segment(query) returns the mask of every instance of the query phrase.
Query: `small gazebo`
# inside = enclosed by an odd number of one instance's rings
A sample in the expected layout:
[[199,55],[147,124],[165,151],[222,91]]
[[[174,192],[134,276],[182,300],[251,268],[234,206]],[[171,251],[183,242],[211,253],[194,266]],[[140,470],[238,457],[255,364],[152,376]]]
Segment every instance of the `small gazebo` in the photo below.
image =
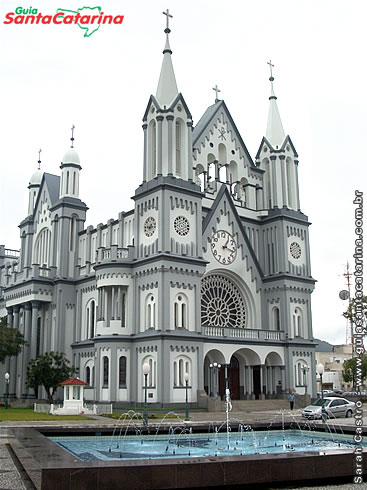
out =
[[84,386],[89,384],[83,381],[78,378],[73,377],[59,384],[64,387],[64,396],[63,407],[53,411],[58,414],[66,414],[70,415],[79,414],[85,411],[83,400],[83,396]]

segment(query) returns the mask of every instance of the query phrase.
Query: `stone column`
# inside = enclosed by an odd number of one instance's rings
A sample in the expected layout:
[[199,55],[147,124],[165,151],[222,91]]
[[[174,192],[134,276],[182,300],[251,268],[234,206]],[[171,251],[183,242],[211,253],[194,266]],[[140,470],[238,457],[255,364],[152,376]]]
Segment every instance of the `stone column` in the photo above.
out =
[[116,287],[112,286],[112,290],[111,305],[111,320],[115,320],[115,288]]
[[[9,394],[9,398],[16,398],[16,390],[17,368],[17,356],[12,356],[10,359],[10,369],[9,374],[10,372]],[[13,307],[13,327],[15,330],[19,330],[19,312],[20,306],[18,305]],[[22,355],[22,351],[18,356],[21,357]]]
[[186,123],[188,127],[188,149],[187,147],[188,155],[188,167],[187,171],[188,173],[187,178],[190,182],[191,181],[193,180],[193,174],[192,153],[192,121],[189,121]]
[[272,180],[271,184],[272,190],[272,207],[278,207],[277,183],[276,178],[276,173],[277,175],[276,168],[276,157],[277,156],[274,155],[270,156],[271,164],[271,174]]
[[297,210],[300,211],[300,205],[299,190],[298,171],[298,160],[294,160],[295,166],[295,175],[296,193],[296,202]]
[[36,358],[37,350],[37,332],[38,312],[40,303],[37,301],[33,301],[31,302],[32,308],[32,317],[31,338],[31,349],[30,353],[31,359],[35,359]]
[[119,368],[117,356],[117,349],[114,344],[111,348],[110,369],[110,378],[109,395],[109,399],[112,403],[112,401],[117,401],[117,382],[119,374]]
[[21,396],[23,398],[28,398],[28,389],[26,386],[26,380],[27,366],[30,359],[31,345],[31,338],[32,316],[32,307],[31,303],[26,303],[24,307],[25,312],[24,325],[24,338],[26,342],[23,349],[22,375]]
[[147,179],[148,172],[147,171],[148,158],[147,151],[147,125],[145,122],[142,126],[144,133],[144,145],[143,170],[143,181],[144,183]]
[[281,389],[282,393],[284,393],[286,392],[285,379],[285,366],[280,366],[281,376]]
[[272,392],[271,387],[271,368],[270,366],[266,366],[266,392],[269,396]]
[[[7,310],[7,327],[12,328],[13,328],[13,309],[12,307],[8,307]],[[8,372],[10,375],[10,357],[8,356],[5,361],[5,372]]]

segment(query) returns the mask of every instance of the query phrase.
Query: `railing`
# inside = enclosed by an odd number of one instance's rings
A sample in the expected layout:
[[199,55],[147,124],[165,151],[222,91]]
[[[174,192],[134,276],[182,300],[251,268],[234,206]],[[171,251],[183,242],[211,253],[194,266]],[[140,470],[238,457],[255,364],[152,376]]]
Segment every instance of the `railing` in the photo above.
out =
[[282,331],[263,330],[255,329],[242,328],[220,327],[204,326],[204,335],[212,337],[235,338],[255,340],[284,340],[284,332]]
[[116,246],[112,246],[108,248],[100,248],[97,252],[97,262],[110,261],[112,261],[124,259],[128,259],[128,249],[126,248],[119,248]]
[[98,415],[107,414],[111,414],[113,413],[113,409],[112,404],[98,404],[88,403],[84,403],[84,407],[88,410],[92,411],[94,414]]
[[20,251],[18,250],[9,249],[5,249],[4,252],[5,252],[5,256],[8,257],[18,258],[20,255]]

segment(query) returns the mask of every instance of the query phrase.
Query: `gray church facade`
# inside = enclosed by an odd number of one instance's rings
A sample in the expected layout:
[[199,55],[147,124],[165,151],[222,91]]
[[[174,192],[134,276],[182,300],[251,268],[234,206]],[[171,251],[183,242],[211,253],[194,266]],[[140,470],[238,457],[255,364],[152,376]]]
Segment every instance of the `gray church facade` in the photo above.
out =
[[89,384],[83,391],[87,400],[140,404],[144,399],[144,363],[149,365],[147,380],[149,402],[166,405],[184,403],[187,380],[190,403],[196,403],[199,395],[224,395],[224,365],[228,374],[232,399],[279,398],[291,390],[315,396],[315,348],[312,331],[311,296],[315,282],[311,275],[308,222],[300,207],[298,180],[298,156],[290,137],[284,133],[271,78],[268,125],[256,157],[252,159],[224,101],[216,99],[194,127],[187,103],[177,88],[167,27],[162,67],[156,95],[150,97],[143,119],[143,181],[135,191],[133,209],[104,224],[85,227],[87,207],[79,195],[79,180],[82,176],[80,160],[73,146],[63,156],[60,177],[38,170],[30,179],[28,214],[20,224],[20,252],[0,248],[0,316],[6,315],[8,326],[21,330],[27,342],[21,353],[0,366],[0,388],[6,371],[10,373],[9,396],[16,398],[34,398],[34,391],[26,387],[26,368],[30,359],[49,351],[65,352],[81,378]]

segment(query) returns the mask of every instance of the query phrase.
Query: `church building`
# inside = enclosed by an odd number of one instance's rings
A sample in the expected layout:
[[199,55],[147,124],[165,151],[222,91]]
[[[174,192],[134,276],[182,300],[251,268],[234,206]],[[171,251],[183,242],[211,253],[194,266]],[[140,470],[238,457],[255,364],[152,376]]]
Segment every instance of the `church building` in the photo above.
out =
[[106,401],[128,405],[143,402],[146,380],[148,402],[167,406],[184,403],[186,387],[190,403],[215,395],[223,397],[227,375],[232,399],[281,398],[292,390],[315,396],[315,347],[312,331],[311,296],[315,282],[311,274],[308,217],[301,211],[298,180],[298,155],[290,137],[284,132],[274,92],[272,74],[267,129],[253,160],[216,86],[216,99],[195,125],[187,102],[178,90],[172,62],[167,11],[166,41],[156,95],[150,96],[143,118],[143,144],[142,182],[136,190],[130,212],[116,212],[117,218],[95,226],[85,226],[88,207],[79,193],[79,181],[82,177],[82,161],[72,143],[62,159],[59,176],[38,170],[30,179],[28,212],[20,225],[20,251],[0,247],[0,316],[7,316],[7,326],[20,330],[27,342],[20,354],[7,360],[0,368],[0,390],[4,390],[4,372],[10,372],[9,397],[29,400],[37,395],[25,385],[28,360],[50,351],[64,352],[87,385],[84,390],[85,400]]

